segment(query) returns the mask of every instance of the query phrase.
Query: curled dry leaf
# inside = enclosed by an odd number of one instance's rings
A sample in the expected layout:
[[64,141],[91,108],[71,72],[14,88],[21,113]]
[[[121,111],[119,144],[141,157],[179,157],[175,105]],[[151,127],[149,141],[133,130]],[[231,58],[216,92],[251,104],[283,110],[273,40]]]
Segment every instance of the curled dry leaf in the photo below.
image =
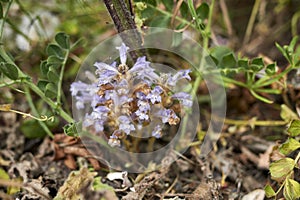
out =
[[55,152],[54,156],[54,160],[65,159],[64,162],[67,167],[71,169],[76,169],[77,165],[75,159],[76,156],[83,157],[87,159],[93,167],[96,171],[97,170],[101,169],[101,165],[97,159],[87,150],[79,138],[68,136],[64,134],[56,134],[53,140],[53,144]]

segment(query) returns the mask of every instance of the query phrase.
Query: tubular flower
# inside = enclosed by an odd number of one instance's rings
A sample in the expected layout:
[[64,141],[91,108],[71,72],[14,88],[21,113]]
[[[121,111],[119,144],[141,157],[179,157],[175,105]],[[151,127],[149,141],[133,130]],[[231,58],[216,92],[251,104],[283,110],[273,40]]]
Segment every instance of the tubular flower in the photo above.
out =
[[[159,118],[161,124],[157,124],[149,136],[160,138],[163,134],[162,128],[164,124],[177,125],[181,119],[177,116],[178,110],[173,109],[172,106],[179,102],[186,108],[191,108],[193,103],[191,94],[183,92],[173,93],[172,90],[176,85],[177,81],[184,79],[191,80],[189,74],[191,70],[181,70],[174,74],[158,74],[145,57],[139,57],[130,70],[126,63],[128,47],[123,43],[118,48],[121,62],[117,67],[117,63],[108,64],[101,62],[97,62],[93,65],[96,69],[94,75],[90,72],[85,72],[86,76],[93,83],[89,84],[80,81],[72,83],[70,89],[71,93],[74,98],[76,109],[85,111],[89,110],[84,116],[82,124],[84,128],[88,128],[96,133],[103,132],[108,136],[108,144],[113,147],[121,145],[120,139],[127,135],[140,130],[142,126],[147,126],[155,118]],[[171,100],[167,108],[164,102]]]

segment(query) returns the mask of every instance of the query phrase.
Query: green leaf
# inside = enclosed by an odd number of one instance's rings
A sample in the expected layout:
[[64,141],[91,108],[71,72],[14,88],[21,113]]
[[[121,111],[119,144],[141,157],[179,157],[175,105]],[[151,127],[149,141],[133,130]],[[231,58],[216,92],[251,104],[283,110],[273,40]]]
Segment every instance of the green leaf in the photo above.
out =
[[236,66],[236,61],[235,57],[233,53],[230,53],[224,56],[223,57],[219,65],[217,65],[221,68],[235,68]]
[[299,148],[300,148],[300,142],[292,138],[288,138],[288,140],[279,147],[280,152],[284,154],[285,155],[287,155]]
[[274,197],[276,194],[272,187],[270,185],[266,185],[264,189],[267,197],[268,198]]
[[47,75],[48,80],[52,82],[53,83],[58,83],[59,79],[59,76],[56,70],[52,67],[50,67],[48,72]]
[[208,18],[209,12],[209,5],[207,3],[203,3],[196,9],[196,13],[197,15],[202,21]]
[[52,83],[48,83],[45,88],[45,92],[44,92],[46,97],[53,98],[55,98],[57,94],[57,87]]
[[49,70],[49,64],[48,66],[47,61],[42,61],[40,64],[40,69],[42,76],[46,77]]
[[2,168],[0,168],[0,179],[5,180],[9,180],[10,178],[6,171]]
[[49,44],[47,47],[46,51],[49,57],[50,56],[55,56],[61,59],[64,59],[65,53],[64,55],[64,51],[61,48],[61,47],[55,44]]
[[0,1],[5,3],[11,1],[9,0],[0,0]]
[[164,5],[167,11],[172,12],[174,4],[173,0],[162,0],[162,2]]
[[248,59],[242,59],[238,60],[238,61],[237,65],[238,63],[238,67],[242,68],[247,69],[249,68],[248,61],[249,63]]
[[77,127],[82,125],[78,123],[69,123],[71,124],[66,124],[63,128],[65,134],[69,136],[76,137],[78,137],[78,132]]
[[139,17],[143,18],[147,18],[145,19],[151,18],[155,15],[156,9],[156,0],[147,0],[149,1],[145,2],[147,6],[148,7],[141,12],[141,16]]
[[291,137],[295,137],[299,135],[300,135],[300,120],[293,120],[287,131]]
[[275,44],[277,48],[287,60],[291,65],[292,61],[288,52],[288,46],[286,46],[286,45],[282,47],[282,46],[277,43],[275,43]]
[[70,43],[69,36],[66,34],[62,32],[58,33],[57,33],[55,37],[55,40],[60,47],[64,49],[69,49],[70,47]]
[[72,44],[71,49],[73,50],[78,47],[82,47],[86,45],[87,41],[83,38],[78,39],[75,43]]
[[23,122],[20,128],[21,132],[23,133],[25,137],[32,139],[33,138],[41,138],[46,136],[47,134],[40,126],[38,121],[33,119],[31,119]]
[[254,71],[261,71],[259,70],[263,69],[264,65],[263,59],[261,58],[254,58],[251,63],[250,68],[251,69]]
[[267,65],[265,71],[268,76],[271,76],[275,74],[276,72],[276,64],[274,63]]
[[285,56],[286,52],[282,46],[276,42],[275,45],[279,51],[280,51],[283,56],[284,54]]
[[37,86],[38,86],[40,90],[44,92],[46,88],[46,85],[50,82],[47,80],[39,80],[37,84]]
[[187,19],[189,15],[188,8],[188,6],[186,2],[184,1],[183,1],[180,8],[180,11],[182,18]]
[[292,52],[294,52],[294,50],[299,38],[300,37],[297,36],[293,37],[293,38],[289,45],[289,50]]
[[291,122],[290,121],[298,119],[298,115],[292,111],[289,107],[284,104],[282,104],[281,107],[281,111],[280,115],[283,120],[287,122]]
[[217,64],[221,63],[222,59],[225,55],[227,55],[231,53],[233,53],[231,49],[227,47],[223,46],[219,46],[215,47],[210,50],[210,54],[214,61],[217,61],[216,65],[219,65]]
[[299,198],[300,198],[300,184],[296,181],[292,179],[287,179],[287,181],[285,183],[283,194],[286,199],[289,200],[295,200]]
[[284,158],[270,164],[270,167],[269,167],[272,178],[275,179],[285,178],[293,169],[295,165],[294,160],[291,158]]
[[47,60],[47,62],[48,64],[54,66],[52,67],[59,68],[62,64],[63,60],[57,57],[57,56],[51,55],[53,56],[49,56]]
[[168,16],[159,16],[155,17],[152,21],[151,20],[150,27],[160,27],[164,28],[169,26],[168,25],[170,22],[170,17]]
[[17,80],[19,77],[19,73],[18,69],[15,65],[8,63],[3,63],[3,61],[0,65],[0,71],[6,76],[12,80]]
[[0,3],[0,19],[4,18],[3,17],[3,8],[1,2]]

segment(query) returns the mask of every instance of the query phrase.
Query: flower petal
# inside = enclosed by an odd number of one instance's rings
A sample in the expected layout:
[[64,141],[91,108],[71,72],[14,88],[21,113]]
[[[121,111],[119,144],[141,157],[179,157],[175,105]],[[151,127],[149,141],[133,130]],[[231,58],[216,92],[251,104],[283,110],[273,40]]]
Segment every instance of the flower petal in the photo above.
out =
[[192,100],[192,96],[189,94],[185,92],[180,92],[178,93],[177,93],[171,96],[171,97],[179,100],[180,102],[181,100],[182,105],[186,107],[192,107],[193,102]]
[[189,73],[192,71],[189,69],[187,70],[181,70],[177,72],[174,76],[169,76],[169,78],[167,80],[167,84],[170,86],[175,86],[178,81],[182,79],[184,79],[191,80],[191,76],[190,78]]
[[121,64],[126,64],[127,56],[126,57],[127,50],[130,48],[128,47],[123,43],[122,43],[120,47],[117,47],[115,48],[119,50]]

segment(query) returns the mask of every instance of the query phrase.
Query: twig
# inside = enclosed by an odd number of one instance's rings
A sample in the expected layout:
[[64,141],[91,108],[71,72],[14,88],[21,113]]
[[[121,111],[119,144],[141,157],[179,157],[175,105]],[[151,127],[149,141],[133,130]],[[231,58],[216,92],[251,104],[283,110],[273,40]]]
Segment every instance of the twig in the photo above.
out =
[[173,14],[171,21],[171,26],[173,27],[174,26],[174,22],[178,12],[180,8],[182,3],[183,3],[183,0],[179,0],[177,3],[174,11]]
[[173,188],[176,184],[178,180],[178,174],[175,179],[171,185],[165,192],[162,196],[161,199],[162,200],[164,199],[164,196],[168,194]]
[[261,1],[262,0],[256,0],[253,7],[252,11],[247,27],[243,42],[243,44],[245,44],[249,41],[253,28],[255,20],[256,17],[258,12]]
[[220,6],[224,17],[224,21],[226,25],[227,29],[227,32],[229,36],[232,36],[233,32],[232,26],[228,12],[227,6],[225,0],[220,0]]

